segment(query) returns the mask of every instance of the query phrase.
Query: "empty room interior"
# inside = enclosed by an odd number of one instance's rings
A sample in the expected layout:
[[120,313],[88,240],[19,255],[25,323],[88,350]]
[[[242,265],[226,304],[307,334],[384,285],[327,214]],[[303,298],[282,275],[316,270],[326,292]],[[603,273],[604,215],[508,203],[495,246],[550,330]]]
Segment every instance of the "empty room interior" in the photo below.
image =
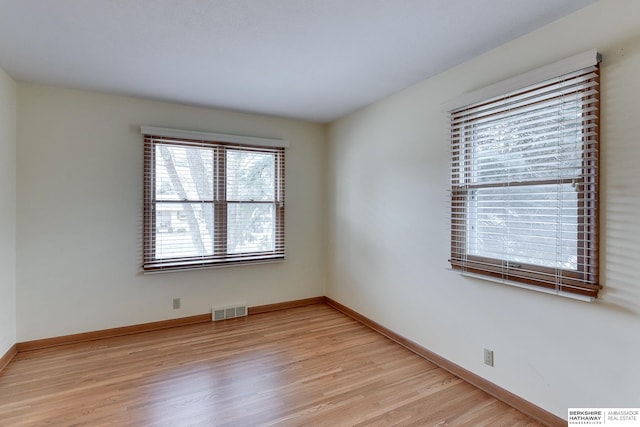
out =
[[348,0],[131,0],[1,0],[0,11],[0,425],[566,425],[586,413],[578,408],[640,408],[640,216],[640,1],[632,0]]

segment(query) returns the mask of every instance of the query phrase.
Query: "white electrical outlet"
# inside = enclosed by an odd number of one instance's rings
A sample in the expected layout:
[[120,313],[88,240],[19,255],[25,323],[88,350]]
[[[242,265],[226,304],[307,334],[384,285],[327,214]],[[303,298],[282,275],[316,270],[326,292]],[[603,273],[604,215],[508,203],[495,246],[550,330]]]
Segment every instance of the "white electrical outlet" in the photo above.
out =
[[484,364],[485,364],[492,367],[494,366],[494,355],[493,350],[485,349],[484,350]]
[[173,309],[180,309],[181,307],[181,299],[179,298],[174,298],[173,301]]

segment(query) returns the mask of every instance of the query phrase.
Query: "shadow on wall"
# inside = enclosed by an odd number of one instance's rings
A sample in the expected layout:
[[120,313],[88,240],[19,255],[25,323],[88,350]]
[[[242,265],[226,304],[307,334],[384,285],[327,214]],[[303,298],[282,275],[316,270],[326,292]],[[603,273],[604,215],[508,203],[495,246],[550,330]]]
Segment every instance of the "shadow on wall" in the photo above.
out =
[[640,82],[637,78],[637,74],[640,70],[640,50],[630,50],[623,46],[606,55],[602,78],[602,97],[601,162],[602,166],[601,175],[602,194],[600,209],[602,217],[601,226],[601,281],[604,285],[600,298],[603,305],[634,314],[640,314],[640,282],[638,271],[640,264],[640,167],[638,163],[640,156],[640,141],[637,116],[640,109]]

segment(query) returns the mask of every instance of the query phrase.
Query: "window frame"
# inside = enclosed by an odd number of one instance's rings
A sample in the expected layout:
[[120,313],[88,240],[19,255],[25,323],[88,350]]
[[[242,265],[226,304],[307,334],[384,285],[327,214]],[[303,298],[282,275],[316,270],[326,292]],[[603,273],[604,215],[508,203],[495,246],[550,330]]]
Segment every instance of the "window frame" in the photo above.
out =
[[[143,255],[142,269],[145,273],[200,268],[207,268],[232,265],[281,261],[285,259],[285,155],[286,141],[230,135],[186,131],[146,127],[141,128],[144,138]],[[197,203],[213,205],[213,255],[206,255],[158,258],[156,253],[158,228],[156,211],[157,205],[163,203]],[[158,146],[177,146],[213,149],[213,193],[211,199],[194,199],[164,200],[156,196],[156,158]],[[227,195],[227,153],[231,150],[245,152],[267,153],[274,155],[274,199],[267,201],[243,200],[228,200]],[[234,253],[229,253],[227,249],[228,237],[228,221],[227,214],[229,205],[242,203],[263,204],[272,204],[274,208],[274,250]],[[238,140],[243,143],[232,142]],[[246,141],[254,143],[249,145]]]
[[[483,183],[471,181],[471,173],[474,142],[473,132],[465,127],[474,125],[453,125],[454,113],[465,109],[466,105],[488,103],[507,94],[506,89],[493,96],[486,96],[486,88],[463,98],[462,104],[448,110],[452,115],[450,201],[450,266],[455,270],[477,276],[484,276],[506,283],[550,291],[559,294],[572,294],[589,299],[596,298],[601,286],[598,282],[598,177],[599,152],[597,148],[599,137],[599,117],[582,121],[595,126],[595,138],[583,135],[581,173],[578,179],[570,178],[527,180],[520,182]],[[487,256],[473,255],[469,253],[468,243],[469,201],[473,191],[485,188],[513,187],[546,184],[571,184],[578,187],[577,212],[578,219],[576,245],[578,269],[571,270],[517,262]],[[595,101],[581,105],[583,118],[587,116],[586,107],[600,109],[599,89]],[[501,88],[506,88],[524,79],[520,76],[494,86]],[[600,62],[600,55],[591,50],[588,55],[595,58],[595,65]],[[596,87],[599,88],[599,71],[596,67]],[[527,93],[526,85],[521,85],[524,89],[517,94]],[[531,84],[546,81],[531,79]],[[576,67],[571,71],[577,71],[585,67]],[[547,77],[561,77],[561,73]],[[540,74],[535,69],[530,75]],[[475,97],[472,103],[467,101]]]

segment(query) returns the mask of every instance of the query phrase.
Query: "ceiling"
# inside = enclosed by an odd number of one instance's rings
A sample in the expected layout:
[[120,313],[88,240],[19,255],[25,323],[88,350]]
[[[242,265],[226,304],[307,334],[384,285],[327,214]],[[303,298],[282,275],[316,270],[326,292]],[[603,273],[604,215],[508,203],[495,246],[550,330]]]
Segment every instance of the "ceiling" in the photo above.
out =
[[324,122],[334,120],[588,5],[595,0],[0,0],[0,66],[16,80],[135,96],[187,104]]

